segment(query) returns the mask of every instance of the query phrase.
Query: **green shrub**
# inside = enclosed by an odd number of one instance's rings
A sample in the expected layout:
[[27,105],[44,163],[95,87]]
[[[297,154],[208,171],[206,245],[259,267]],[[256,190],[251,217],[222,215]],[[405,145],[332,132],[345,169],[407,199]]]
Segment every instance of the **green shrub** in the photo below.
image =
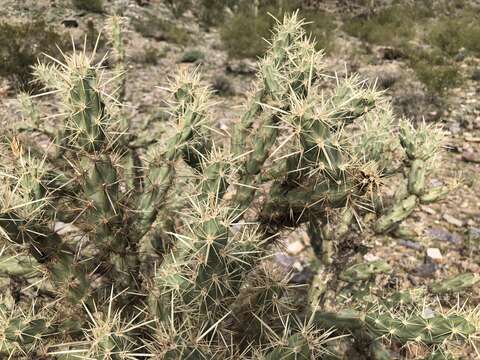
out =
[[147,38],[152,38],[156,40],[170,42],[184,45],[188,43],[190,39],[188,32],[184,28],[177,26],[173,23],[167,20],[165,20],[151,13],[145,12],[138,18],[132,18],[132,24],[135,30],[143,36]]
[[212,88],[218,95],[223,96],[229,96],[234,94],[234,90],[231,82],[229,78],[223,75],[219,75],[214,78],[212,84]]
[[423,83],[424,83],[428,90],[432,93],[440,95],[444,95],[448,90],[462,84],[462,78],[457,66],[453,65],[443,65],[431,66],[428,62],[422,61],[414,62],[412,66],[418,79]]
[[462,37],[463,30],[459,26],[461,25],[459,19],[446,18],[442,18],[433,25],[428,35],[427,41],[432,45],[438,48],[447,55],[452,57],[457,54],[460,49],[463,45]]
[[[297,1],[283,1],[281,7],[277,6],[278,1],[262,1],[256,11],[252,6],[250,1],[242,5],[232,17],[227,19],[221,27],[220,32],[223,43],[230,57],[235,58],[254,58],[263,55],[269,44],[264,39],[268,39],[275,24],[273,16],[280,18],[287,12],[297,8]],[[333,37],[336,26],[334,19],[334,15],[318,10],[300,10],[298,15],[306,20],[305,30],[315,39],[317,48],[320,49],[332,50],[334,44]]]
[[192,1],[190,0],[165,0],[165,3],[175,17],[178,18],[182,16],[188,9],[192,7]]
[[323,49],[329,52],[333,52],[335,43],[334,40],[335,31],[337,27],[334,14],[318,10],[300,10],[300,16],[308,23],[304,26],[307,32],[316,41],[316,46],[318,50]]
[[99,32],[95,26],[95,24],[90,18],[86,23],[86,28],[87,26],[85,37],[86,35],[87,44],[86,42],[87,47],[86,51],[92,51],[96,48],[97,50],[103,48],[107,45],[106,42],[105,38],[101,36]]
[[[462,83],[462,78],[459,68],[450,60],[458,53],[461,48],[465,48],[469,53],[474,53],[479,50],[480,26],[467,12],[472,10],[454,10],[461,9],[463,5],[459,3],[455,4],[447,2],[433,2],[424,1],[406,5],[394,5],[380,10],[368,18],[354,18],[346,20],[344,30],[349,34],[371,43],[392,46],[401,53],[418,78],[432,95],[444,96],[450,89]],[[411,45],[412,40],[423,31],[416,31],[421,30],[426,32],[427,49],[419,49]],[[449,12],[449,16],[439,15],[445,12]],[[441,18],[435,19],[435,15]]]
[[193,63],[204,59],[205,58],[205,54],[201,51],[196,49],[192,49],[184,52],[180,60],[181,62],[188,63]]
[[473,69],[473,70],[470,78],[475,81],[480,81],[480,68],[477,68]]
[[202,23],[208,27],[215,26],[222,24],[225,19],[226,14],[228,9],[233,10],[242,2],[239,0],[199,0],[199,18]]
[[463,47],[467,49],[467,50],[475,55],[475,56],[480,57],[480,23],[477,21],[472,21],[467,28],[462,37],[462,43]]
[[356,17],[345,20],[343,28],[349,35],[357,37],[367,42],[376,44],[392,46],[397,46],[413,38],[415,34],[415,19],[410,8],[405,6],[396,5],[380,10],[369,17],[365,18]]
[[89,12],[102,13],[104,10],[103,0],[72,0],[73,6],[80,10],[88,11]]
[[357,37],[369,43],[398,47],[402,48],[417,35],[417,30],[426,31],[426,43],[441,50],[448,56],[455,56],[459,49],[463,47],[475,54],[480,53],[480,25],[475,15],[479,8],[466,5],[464,1],[441,1],[437,2],[425,1],[417,1],[410,4],[395,4],[387,7],[381,8],[370,16],[355,17],[345,19],[343,28],[349,35]]
[[417,77],[424,84],[430,93],[442,96],[446,94],[448,90],[461,84],[462,82],[462,76],[459,67],[450,60],[444,57],[443,53],[436,50],[430,50],[410,49],[408,61],[410,67],[414,70]]
[[48,53],[54,55],[60,55],[56,45],[65,48],[70,44],[62,35],[58,33],[44,21],[41,20],[32,22],[8,22],[4,21],[0,23],[0,76],[8,78],[15,87],[30,91],[36,89],[36,84],[32,83],[32,66],[36,64],[42,53]]
[[161,50],[153,46],[147,46],[143,48],[143,52],[140,61],[144,63],[153,65],[157,65],[159,59],[165,57],[166,53],[166,51],[165,50]]
[[440,18],[435,22],[429,31],[426,39],[429,44],[438,48],[445,53],[446,56],[452,57],[458,54],[460,49],[464,48],[469,52],[477,56],[480,56],[480,24],[475,17],[463,12],[459,14],[447,16]]
[[226,50],[231,58],[255,58],[263,55],[268,46],[264,39],[267,37],[274,23],[273,19],[266,14],[260,14],[256,17],[251,14],[250,15],[244,12],[241,12],[236,14],[221,26],[220,32],[223,44]]

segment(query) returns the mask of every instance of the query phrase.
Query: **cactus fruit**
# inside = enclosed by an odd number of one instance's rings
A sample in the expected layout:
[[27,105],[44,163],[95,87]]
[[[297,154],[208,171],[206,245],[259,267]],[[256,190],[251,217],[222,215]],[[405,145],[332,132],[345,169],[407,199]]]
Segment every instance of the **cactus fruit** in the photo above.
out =
[[[417,309],[404,313],[388,309],[412,306],[411,297],[398,293],[382,302],[368,285],[378,274],[391,272],[390,266],[381,260],[347,267],[349,254],[341,254],[349,234],[368,217],[377,216],[374,231],[389,232],[408,217],[419,203],[435,201],[446,194],[447,188],[429,188],[428,177],[434,170],[442,136],[441,131],[425,125],[415,128],[403,120],[397,134],[392,112],[383,95],[356,76],[332,77],[324,73],[323,52],[317,50],[303,30],[296,13],[278,23],[266,55],[259,63],[258,78],[241,117],[230,134],[215,130],[211,112],[210,90],[204,86],[197,71],[181,70],[170,84],[169,114],[174,125],[165,129],[165,137],[140,143],[129,128],[129,117],[117,106],[126,96],[125,58],[121,18],[114,17],[107,28],[113,51],[114,72],[110,73],[78,51],[51,65],[38,65],[34,72],[50,94],[56,94],[62,107],[63,126],[57,128],[40,125],[33,99],[20,96],[26,125],[7,134],[1,145],[0,235],[3,247],[0,253],[0,279],[20,278],[28,285],[0,308],[0,355],[11,358],[88,359],[315,359],[342,353],[343,348],[355,345],[378,360],[389,358],[388,341],[404,345],[416,340],[432,346],[432,353],[464,340],[468,345],[479,334],[478,315],[474,310],[468,318],[463,311],[426,317]],[[306,284],[297,284],[273,259],[283,230],[306,225],[321,266],[307,297]],[[395,198],[383,198],[384,175],[396,176],[401,184]],[[342,305],[343,284],[364,295],[348,298],[347,310],[331,311],[332,298]],[[24,133],[30,125],[31,134],[49,135],[51,147],[46,149]],[[446,286],[462,288],[473,281],[464,277]],[[66,234],[58,229],[60,221],[70,229]],[[346,334],[355,341],[342,341]]]

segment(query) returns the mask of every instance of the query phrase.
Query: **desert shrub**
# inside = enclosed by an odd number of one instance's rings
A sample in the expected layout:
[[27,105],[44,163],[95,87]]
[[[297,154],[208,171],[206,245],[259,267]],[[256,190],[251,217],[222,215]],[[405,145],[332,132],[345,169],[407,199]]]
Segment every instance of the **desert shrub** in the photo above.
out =
[[[478,33],[478,23],[476,16],[479,7],[463,0],[452,1],[448,0],[435,1],[429,0],[420,0],[409,2],[394,1],[393,5],[380,7],[368,16],[364,14],[354,17],[347,17],[344,22],[343,29],[349,34],[371,43],[392,46],[400,46],[413,39],[416,34],[425,32],[429,35],[428,43],[437,43],[439,47],[443,48],[448,52],[458,50],[457,45],[464,42],[463,38],[476,37],[475,33]],[[479,43],[473,39],[472,43]]]
[[[123,359],[302,360],[330,358],[392,359],[400,348],[412,348],[431,359],[461,347],[474,350],[480,332],[479,311],[460,300],[480,279],[476,274],[465,274],[413,289],[392,289],[393,265],[381,260],[358,262],[364,250],[377,242],[359,234],[360,229],[385,236],[397,229],[419,206],[440,200],[451,190],[449,184],[432,186],[431,178],[441,163],[443,132],[434,126],[395,119],[387,98],[356,76],[332,78],[325,73],[323,56],[309,39],[296,15],[288,16],[275,28],[269,49],[260,63],[254,90],[249,94],[241,118],[226,132],[216,127],[210,89],[202,83],[199,74],[186,68],[171,79],[168,88],[168,119],[162,138],[153,144],[132,134],[130,122],[114,94],[105,93],[112,79],[82,53],[67,55],[62,65],[37,65],[36,74],[58,97],[59,115],[63,125],[49,131],[33,120],[31,127],[49,137],[49,148],[14,129],[7,129],[1,146],[0,229],[0,275],[23,287],[3,287],[0,308],[0,356],[14,359]],[[282,249],[283,237],[304,226],[318,264],[312,282],[294,282],[292,274],[277,264],[274,256]],[[37,117],[33,102],[21,95],[24,118]],[[116,67],[125,69],[122,48],[114,49]],[[122,46],[116,35],[109,38],[112,46]],[[387,174],[398,182],[382,180]],[[443,302],[432,300],[441,293]]]
[[157,65],[159,59],[165,57],[166,53],[166,51],[165,50],[161,50],[153,46],[145,46],[142,53],[141,58],[138,60],[144,63],[153,65]]
[[88,11],[89,12],[102,13],[104,10],[103,0],[72,0],[74,7],[80,10]]
[[227,12],[235,10],[237,6],[241,3],[241,0],[199,0],[198,16],[203,25],[207,27],[216,26],[222,24],[225,19]]
[[212,88],[218,95],[223,96],[229,96],[233,94],[234,90],[231,82],[229,78],[223,75],[219,75],[214,78],[211,86]]
[[100,37],[100,33],[95,25],[94,20],[93,22],[90,18],[86,23],[86,28],[87,26],[85,37],[86,35],[87,44],[86,42],[87,47],[86,51],[92,51],[96,48],[97,50],[100,49],[104,48],[107,44],[105,37],[101,36]]
[[444,95],[448,90],[461,84],[462,78],[458,67],[454,65],[439,65],[433,66],[425,61],[421,60],[413,63],[412,67],[415,72],[417,77],[427,88],[432,94]]
[[51,26],[50,27],[44,20],[30,22],[10,22],[4,21],[0,23],[0,76],[8,78],[15,87],[27,90],[33,90],[37,87],[32,81],[32,66],[36,64],[43,52],[55,55],[60,55],[56,45],[65,48],[68,46],[68,41]]
[[[475,21],[467,20],[468,16],[466,11],[455,12],[454,9],[461,9],[463,5],[459,3],[441,2],[436,3],[424,1],[405,5],[398,4],[381,9],[369,17],[348,19],[344,26],[344,30],[351,35],[371,43],[392,46],[399,52],[414,71],[418,79],[424,84],[431,95],[440,96],[446,95],[451,88],[460,85],[462,78],[459,68],[451,60],[459,51],[463,47],[473,53],[478,49],[476,40],[480,33],[480,26]],[[416,29],[425,29],[427,49],[420,49],[411,45],[415,36],[419,36],[421,32]],[[437,20],[432,17],[450,11],[448,16],[443,15]]]
[[266,0],[264,1],[259,1],[257,8],[252,1],[239,1],[236,9],[231,17],[226,18],[220,28],[220,33],[223,44],[230,57],[235,58],[255,58],[263,55],[268,46],[265,40],[269,38],[272,30],[275,24],[274,16],[281,18],[285,12],[293,9],[295,7],[289,1],[285,1],[280,7],[277,0]]
[[475,81],[480,81],[480,68],[477,68],[473,69],[473,70],[470,78]]
[[369,17],[356,17],[345,20],[343,28],[349,35],[357,37],[367,42],[384,45],[396,46],[405,42],[413,38],[415,34],[415,19],[410,8],[405,6],[395,5],[380,10]]
[[304,18],[308,22],[305,26],[307,33],[312,36],[315,41],[317,49],[323,49],[328,52],[334,51],[334,34],[336,27],[335,18],[334,14],[318,10],[300,10],[300,16]]
[[475,56],[480,57],[480,23],[477,21],[472,21],[467,28],[462,37],[462,43],[463,47],[467,49],[467,50],[475,55]]
[[348,34],[359,38],[370,43],[391,46],[402,47],[416,36],[418,28],[426,32],[426,42],[430,45],[438,48],[449,56],[456,55],[459,49],[463,47],[477,53],[480,47],[479,45],[480,27],[476,18],[478,8],[468,5],[463,1],[440,1],[436,2],[426,1],[416,1],[408,4],[396,4],[381,8],[370,16],[358,16],[345,19],[343,28]]
[[192,7],[192,5],[193,5],[191,0],[165,0],[165,3],[175,17],[178,18],[182,16],[188,9]]
[[212,26],[217,25],[223,22],[225,15],[226,8],[225,1],[219,0],[201,0],[200,2],[199,17],[203,24],[208,27]]
[[434,49],[432,50],[410,49],[408,61],[410,67],[414,70],[417,77],[426,87],[431,94],[440,95],[445,95],[448,91],[450,89],[461,84],[462,82],[462,76],[459,67],[450,60],[446,59],[442,52]]
[[434,11],[434,16],[441,15],[446,15],[450,14],[451,15],[456,13],[457,11],[462,10],[471,9],[472,2],[465,0],[436,0],[438,1],[428,0],[432,2],[431,7]]
[[[275,0],[261,1],[259,7],[255,9],[250,2],[240,3],[238,10],[234,13],[233,17],[227,19],[223,24],[220,31],[223,43],[231,58],[254,58],[263,55],[269,44],[264,39],[268,39],[275,24],[273,16],[279,18],[283,17],[284,13],[297,9],[298,5],[298,1],[283,1],[279,7],[279,2]],[[335,27],[334,16],[319,10],[299,10],[299,16],[306,19],[305,30],[315,39],[318,49],[332,50],[334,45],[333,38]]]
[[220,32],[223,44],[230,57],[235,58],[254,58],[263,55],[268,45],[264,39],[269,33],[274,23],[273,19],[266,14],[259,14],[257,17],[242,11],[229,18],[221,27]]
[[180,61],[186,63],[193,63],[204,59],[205,58],[205,54],[200,50],[196,49],[192,49],[185,51],[182,55]]
[[[432,26],[429,30],[427,37],[427,43],[438,48],[448,56],[452,57],[456,55],[462,47],[464,48],[469,52],[475,55],[480,55],[480,24],[474,16],[462,12],[461,14],[447,16],[439,18]],[[470,11],[475,11],[471,9]]]
[[437,47],[447,55],[452,56],[456,55],[462,46],[462,30],[458,28],[459,25],[458,20],[449,18],[444,18],[437,22],[433,26],[428,35],[428,41],[433,45]]
[[161,18],[154,14],[145,11],[140,17],[132,19],[132,24],[135,30],[143,36],[147,38],[152,38],[156,40],[170,42],[183,45],[189,42],[190,37],[187,31],[183,28],[176,25],[170,21]]

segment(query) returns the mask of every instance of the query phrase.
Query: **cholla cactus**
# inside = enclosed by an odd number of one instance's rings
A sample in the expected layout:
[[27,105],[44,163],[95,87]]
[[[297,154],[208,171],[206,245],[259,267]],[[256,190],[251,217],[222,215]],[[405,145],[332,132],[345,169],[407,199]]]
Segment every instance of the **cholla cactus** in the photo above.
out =
[[112,50],[110,58],[113,62],[118,84],[115,92],[116,96],[120,102],[124,101],[125,96],[126,74],[126,54],[124,40],[124,28],[125,18],[121,17],[118,14],[107,18],[106,33]]
[[[2,144],[0,234],[5,244],[0,254],[0,275],[22,277],[28,285],[24,294],[0,307],[0,353],[14,358],[91,359],[313,359],[340,354],[347,343],[341,339],[346,335],[354,336],[356,347],[372,358],[388,358],[387,343],[425,343],[433,353],[449,351],[452,344],[473,342],[479,333],[478,312],[460,308],[426,317],[418,306],[407,311],[403,295],[384,296],[373,292],[370,284],[376,275],[391,271],[390,265],[380,262],[342,267],[336,251],[350,231],[365,215],[378,214],[374,231],[389,232],[412,212],[419,202],[432,202],[445,194],[444,188],[428,189],[426,178],[434,168],[441,142],[441,132],[425,125],[417,130],[404,120],[397,134],[389,106],[379,93],[355,76],[331,77],[324,73],[322,57],[304,32],[295,14],[279,22],[266,56],[260,61],[258,78],[244,114],[229,136],[214,130],[209,92],[196,72],[181,71],[169,85],[171,122],[168,137],[140,154],[127,130],[128,122],[116,103],[125,91],[108,94],[108,87],[123,71],[109,77],[83,53],[73,53],[55,66],[37,66],[36,75],[61,99],[63,124],[51,139],[57,150],[51,151],[20,135],[8,136]],[[281,271],[272,258],[283,229],[307,226],[313,248],[322,265],[306,297],[306,285],[294,285],[289,274]],[[113,18],[111,28],[117,70],[125,65],[119,18]],[[397,175],[404,185],[393,199],[382,198],[383,175]],[[464,288],[477,282],[467,277],[448,284]],[[331,300],[338,294],[349,300],[333,309]],[[32,113],[32,104],[21,97],[25,116]],[[63,223],[72,233],[58,230]],[[435,285],[436,292],[449,291]],[[339,289],[341,280],[349,285]]]

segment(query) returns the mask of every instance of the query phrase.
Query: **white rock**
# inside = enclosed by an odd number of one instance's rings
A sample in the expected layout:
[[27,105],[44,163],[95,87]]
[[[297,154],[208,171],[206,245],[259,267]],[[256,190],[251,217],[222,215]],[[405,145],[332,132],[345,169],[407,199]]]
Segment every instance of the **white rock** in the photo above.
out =
[[371,253],[368,253],[363,256],[364,260],[370,262],[379,260],[381,259],[377,256]]
[[304,250],[305,246],[302,241],[297,240],[289,244],[287,248],[287,252],[291,255],[297,255],[302,251]]
[[463,221],[460,220],[448,214],[444,214],[443,217],[443,219],[447,221],[449,223],[457,227],[463,227]]
[[437,248],[428,248],[426,252],[426,257],[428,262],[438,263],[442,262],[443,258],[443,257],[439,249]]
[[435,215],[436,213],[436,211],[430,207],[426,206],[421,206],[421,209],[425,212],[431,215]]

